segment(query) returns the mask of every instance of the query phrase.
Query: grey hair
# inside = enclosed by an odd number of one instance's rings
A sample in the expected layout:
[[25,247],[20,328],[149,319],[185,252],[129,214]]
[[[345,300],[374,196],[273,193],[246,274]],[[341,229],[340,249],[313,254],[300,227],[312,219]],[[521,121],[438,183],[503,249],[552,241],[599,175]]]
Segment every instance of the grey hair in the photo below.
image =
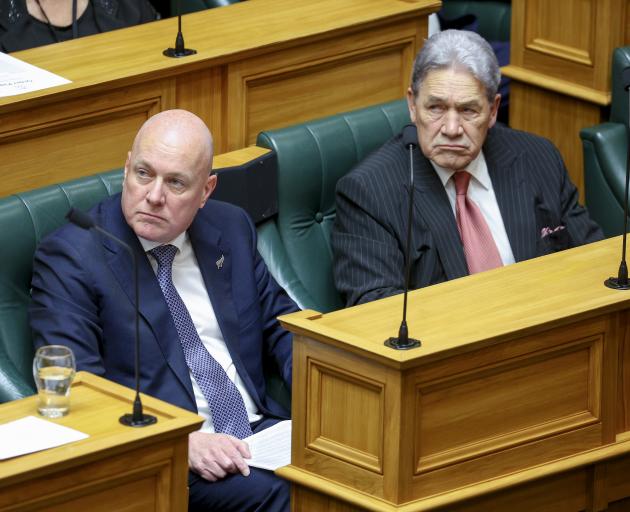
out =
[[488,100],[492,103],[497,93],[501,75],[497,59],[489,43],[479,35],[473,32],[456,30],[448,30],[434,34],[428,39],[417,55],[414,62],[411,79],[411,86],[414,96],[417,96],[421,85],[429,72],[434,70],[456,68],[463,68],[469,72],[484,86]]

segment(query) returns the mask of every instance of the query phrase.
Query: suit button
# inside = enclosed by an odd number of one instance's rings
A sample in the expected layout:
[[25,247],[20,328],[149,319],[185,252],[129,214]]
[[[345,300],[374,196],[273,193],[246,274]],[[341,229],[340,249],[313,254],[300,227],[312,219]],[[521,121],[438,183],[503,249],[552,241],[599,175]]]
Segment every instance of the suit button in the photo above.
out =
[[321,212],[317,212],[315,215],[315,220],[317,223],[321,223],[323,220],[323,214]]

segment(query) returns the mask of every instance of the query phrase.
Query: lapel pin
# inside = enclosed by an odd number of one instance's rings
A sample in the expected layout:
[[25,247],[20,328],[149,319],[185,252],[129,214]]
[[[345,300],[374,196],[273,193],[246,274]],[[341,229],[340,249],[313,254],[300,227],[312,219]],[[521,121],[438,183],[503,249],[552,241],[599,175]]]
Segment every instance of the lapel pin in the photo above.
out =
[[223,254],[219,259],[215,262],[218,270],[222,269],[224,262],[225,258]]

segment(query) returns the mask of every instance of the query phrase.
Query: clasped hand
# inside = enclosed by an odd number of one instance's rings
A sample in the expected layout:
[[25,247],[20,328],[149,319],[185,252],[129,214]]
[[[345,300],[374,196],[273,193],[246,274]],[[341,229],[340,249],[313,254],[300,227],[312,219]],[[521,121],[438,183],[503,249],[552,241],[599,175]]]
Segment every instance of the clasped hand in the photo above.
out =
[[230,474],[240,473],[244,476],[248,476],[251,472],[245,458],[251,457],[247,443],[235,437],[226,434],[195,432],[189,435],[189,465],[190,469],[208,481],[214,482],[223,478]]

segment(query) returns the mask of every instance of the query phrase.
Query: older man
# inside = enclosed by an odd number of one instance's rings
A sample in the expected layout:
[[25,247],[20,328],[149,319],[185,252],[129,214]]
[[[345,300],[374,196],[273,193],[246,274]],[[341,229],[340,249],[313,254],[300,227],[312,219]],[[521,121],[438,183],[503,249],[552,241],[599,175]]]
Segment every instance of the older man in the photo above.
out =
[[[248,447],[241,439],[289,414],[266,394],[263,369],[275,364],[289,386],[291,377],[291,336],[278,324],[276,317],[297,308],[270,276],[256,249],[256,231],[245,212],[231,205],[209,199],[218,179],[210,173],[213,153],[211,135],[204,123],[191,113],[175,109],[154,116],[141,127],[125,164],[123,191],[99,204],[91,211],[96,223],[128,243],[138,253],[140,286],[141,342],[141,389],[147,393],[200,414],[206,419],[201,431],[189,435],[190,510],[289,510],[289,486],[270,472],[247,467]],[[134,300],[130,256],[110,239],[67,225],[43,240],[35,255],[30,314],[36,345],[61,343],[73,348],[79,368],[133,387]]]
[[[414,217],[410,248],[411,288],[418,288],[602,239],[602,232],[579,204],[577,190],[569,179],[560,154],[548,140],[495,124],[500,97],[497,92],[500,76],[498,64],[489,44],[474,32],[449,30],[430,37],[416,58],[407,97],[411,120],[417,128],[419,148],[414,149]],[[409,155],[400,135],[389,141],[338,182],[336,220],[332,235],[335,283],[349,306],[400,293],[404,287],[404,254],[408,205]]]

